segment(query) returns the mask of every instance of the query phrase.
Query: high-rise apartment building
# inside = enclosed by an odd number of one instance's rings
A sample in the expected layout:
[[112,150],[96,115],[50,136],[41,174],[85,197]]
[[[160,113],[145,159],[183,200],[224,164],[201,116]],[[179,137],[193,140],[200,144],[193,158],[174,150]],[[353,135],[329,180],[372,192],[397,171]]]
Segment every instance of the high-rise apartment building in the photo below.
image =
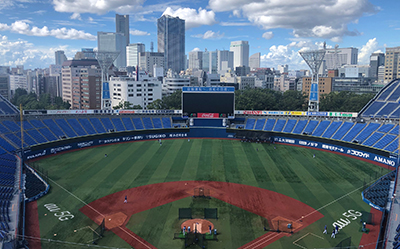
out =
[[385,72],[384,83],[388,83],[394,79],[398,78],[400,75],[400,65],[399,61],[400,57],[399,55],[400,53],[400,47],[393,47],[391,48],[386,48],[385,59]]
[[64,53],[64,51],[60,50],[58,51],[56,51],[55,54],[55,64],[58,65],[62,65],[64,61],[68,60],[67,59],[67,58]]
[[117,13],[115,18],[116,24],[116,33],[121,33],[125,36],[126,42],[125,46],[129,44],[130,44],[130,40],[129,25],[129,15],[118,15]]
[[136,43],[132,44],[129,44],[126,48],[127,66],[132,66],[136,68],[139,64],[139,57],[141,52],[145,52],[145,44],[141,43]]
[[142,70],[146,71],[146,72],[151,74],[154,70],[154,66],[161,67],[165,68],[164,67],[165,60],[164,57],[164,53],[150,52],[141,52],[139,55],[139,68]]
[[233,70],[234,70],[234,52],[226,50],[218,50],[217,53],[217,72],[220,74],[225,74],[226,71],[230,69]]
[[259,51],[258,53],[256,53],[250,56],[249,61],[249,66],[251,70],[253,70],[259,68],[260,68],[260,64],[261,54]]
[[202,59],[202,69],[208,73],[209,74],[216,74],[218,69],[218,50],[214,51],[207,51],[203,52]]
[[1,95],[7,99],[10,99],[9,79],[9,75],[7,74],[0,74],[0,95]]
[[17,74],[13,75],[9,75],[10,89],[12,92],[13,93],[16,89],[20,88],[24,89],[28,91],[28,89],[27,76],[22,74]]
[[354,65],[358,64],[358,50],[359,49],[350,47],[351,48],[340,48],[326,49],[326,53],[324,57],[325,65],[326,69],[336,69],[344,65]]
[[370,57],[370,77],[377,78],[378,76],[378,70],[380,66],[384,66],[385,64],[385,57],[384,53],[376,52],[378,53],[372,53]]
[[126,67],[126,41],[125,37],[122,33],[104,32],[99,32],[97,33],[98,41],[98,50],[101,51],[112,51],[116,52],[116,51],[120,52],[119,55],[115,61],[114,64],[117,68],[121,68]]
[[191,69],[202,69],[203,67],[203,52],[201,51],[192,51],[190,52],[189,53],[189,57],[188,68]]
[[249,46],[248,41],[232,41],[230,47],[230,51],[234,52],[234,59],[233,68],[235,68],[241,66],[249,66]]
[[71,105],[71,109],[101,109],[101,70],[98,64],[97,60],[70,60],[63,63],[62,74],[62,96],[63,100],[69,102]]
[[158,52],[164,53],[165,63],[165,68],[166,70],[170,69],[175,72],[179,73],[180,71],[185,70],[186,59],[185,50],[185,20],[183,20],[178,17],[173,17],[168,15],[164,15],[157,20],[158,48]]

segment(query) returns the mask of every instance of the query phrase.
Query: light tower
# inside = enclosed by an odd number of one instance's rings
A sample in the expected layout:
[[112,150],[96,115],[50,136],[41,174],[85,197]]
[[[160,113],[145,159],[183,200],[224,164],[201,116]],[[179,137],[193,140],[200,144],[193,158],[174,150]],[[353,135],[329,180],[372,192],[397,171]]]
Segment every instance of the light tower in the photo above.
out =
[[111,66],[120,53],[120,51],[96,51],[95,54],[100,67],[102,72],[101,74],[102,76],[102,83],[101,104],[101,108],[104,109],[111,109],[111,102],[109,85],[108,78],[108,71]]
[[324,42],[324,48],[319,50],[315,50],[309,51],[299,52],[302,57],[306,62],[310,68],[312,73],[311,84],[311,86],[309,98],[308,111],[319,111],[319,97],[318,82],[319,84],[318,72],[326,52],[326,45]]

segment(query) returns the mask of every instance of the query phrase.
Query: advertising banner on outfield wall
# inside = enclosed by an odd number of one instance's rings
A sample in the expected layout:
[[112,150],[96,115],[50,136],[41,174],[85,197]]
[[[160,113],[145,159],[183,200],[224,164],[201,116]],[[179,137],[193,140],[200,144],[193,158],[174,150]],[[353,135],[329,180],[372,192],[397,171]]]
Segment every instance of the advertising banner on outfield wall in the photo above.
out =
[[57,146],[52,146],[49,143],[49,147],[44,149],[38,150],[34,150],[34,148],[25,150],[24,155],[25,160],[29,160],[45,156],[76,149],[87,148],[94,146],[104,145],[116,143],[127,142],[156,139],[184,138],[188,137],[188,133],[182,132],[177,132],[173,133],[162,133],[152,134],[130,135],[118,136],[111,138],[106,138],[88,139],[87,141],[75,142],[71,142],[70,144]]
[[382,156],[367,152],[364,152],[360,150],[356,150],[351,148],[328,144],[329,143],[323,143],[312,141],[296,139],[292,138],[280,137],[273,137],[273,141],[280,143],[283,143],[315,148],[321,149],[329,151],[336,152],[357,157],[369,160],[387,165],[392,167],[396,167],[396,160],[394,159]]
[[320,116],[341,117],[357,117],[359,113],[341,112],[313,112],[293,111],[251,111],[241,110],[237,110],[236,109],[235,114],[254,115],[272,115],[293,116]]

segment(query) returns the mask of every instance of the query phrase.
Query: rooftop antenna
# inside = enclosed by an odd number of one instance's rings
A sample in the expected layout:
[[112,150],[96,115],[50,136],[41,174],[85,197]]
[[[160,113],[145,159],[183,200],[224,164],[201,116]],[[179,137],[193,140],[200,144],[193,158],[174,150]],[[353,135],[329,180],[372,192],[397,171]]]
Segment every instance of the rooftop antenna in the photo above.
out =
[[326,42],[324,42],[323,49],[317,50],[313,50],[309,51],[299,52],[302,57],[310,68],[312,73],[311,82],[311,87],[309,99],[308,111],[319,111],[319,97],[318,82],[319,84],[318,72],[326,52]]
[[120,53],[120,51],[96,51],[95,54],[97,60],[101,69],[102,81],[102,87],[101,104],[101,108],[106,110],[110,110],[111,108],[111,102],[109,86],[108,77],[109,79],[108,71],[111,66]]
[[153,43],[151,40],[150,47],[150,51],[153,52],[154,52],[154,48]]

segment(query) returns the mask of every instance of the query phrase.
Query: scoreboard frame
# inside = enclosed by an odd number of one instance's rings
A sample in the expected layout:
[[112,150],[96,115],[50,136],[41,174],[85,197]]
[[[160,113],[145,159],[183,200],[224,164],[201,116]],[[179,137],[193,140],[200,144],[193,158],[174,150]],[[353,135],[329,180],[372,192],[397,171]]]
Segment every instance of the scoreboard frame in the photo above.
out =
[[[233,87],[182,87],[182,96],[181,100],[182,112],[182,117],[184,118],[215,119],[234,119],[235,117],[235,88]],[[210,94],[214,93],[227,94],[231,94],[233,95],[232,102],[232,112],[230,113],[222,113],[206,112],[202,113],[198,112],[193,112],[191,113],[196,115],[192,116],[190,115],[183,110],[185,109],[184,102],[184,95],[187,94],[192,94],[190,93],[197,94],[201,93]],[[201,114],[200,116],[197,114]]]

